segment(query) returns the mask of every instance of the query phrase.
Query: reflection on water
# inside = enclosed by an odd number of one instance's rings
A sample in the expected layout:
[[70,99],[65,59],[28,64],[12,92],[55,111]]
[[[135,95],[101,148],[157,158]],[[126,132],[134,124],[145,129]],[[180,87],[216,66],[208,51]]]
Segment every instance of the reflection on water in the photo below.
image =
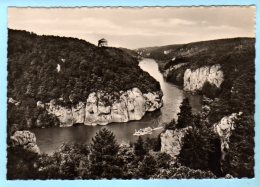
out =
[[[163,78],[162,74],[159,72],[157,63],[152,59],[144,59],[138,65],[145,71],[146,71],[157,80],[160,82],[161,88],[164,94],[163,99],[164,104],[162,108],[156,112],[148,113],[144,116],[142,120],[138,121],[132,121],[125,123],[115,123],[105,126],[112,131],[113,131],[119,143],[124,142],[135,141],[137,137],[133,136],[135,129],[138,130],[147,126],[156,127],[160,124],[170,122],[173,118],[177,119],[177,114],[179,111],[179,107],[184,97],[188,97],[190,101],[192,108],[193,112],[196,113],[201,110],[201,96],[191,95],[184,92],[179,88],[171,83],[167,83]],[[35,129],[31,130],[36,134],[37,139],[37,143],[42,152],[51,153],[57,148],[64,142],[71,143],[89,143],[95,134],[103,126],[97,126],[93,127],[81,125],[78,126],[63,128],[56,127],[43,129]],[[162,131],[155,131],[150,135],[145,136],[155,137]]]

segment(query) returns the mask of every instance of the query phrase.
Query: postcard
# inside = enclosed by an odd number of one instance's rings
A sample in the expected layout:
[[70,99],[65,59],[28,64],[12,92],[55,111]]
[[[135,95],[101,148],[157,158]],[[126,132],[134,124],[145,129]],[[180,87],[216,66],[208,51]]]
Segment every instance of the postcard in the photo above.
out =
[[258,143],[255,138],[257,131],[257,101],[256,20],[256,4],[205,5],[195,6],[191,1],[189,6],[158,6],[131,6],[130,1],[128,6],[105,6],[82,4],[64,5],[58,2],[51,4],[30,5],[8,4],[5,8],[6,25],[3,32],[6,55],[5,68],[6,73],[5,100],[5,114],[3,127],[6,139],[2,138],[4,146],[3,162],[5,186],[20,186],[22,181],[37,186],[37,181],[52,186],[56,182],[63,186],[69,181],[78,185],[124,185],[142,182],[156,186],[160,184],[171,185],[186,185],[204,181],[212,185],[230,184],[253,186],[257,185],[257,164],[256,155]]

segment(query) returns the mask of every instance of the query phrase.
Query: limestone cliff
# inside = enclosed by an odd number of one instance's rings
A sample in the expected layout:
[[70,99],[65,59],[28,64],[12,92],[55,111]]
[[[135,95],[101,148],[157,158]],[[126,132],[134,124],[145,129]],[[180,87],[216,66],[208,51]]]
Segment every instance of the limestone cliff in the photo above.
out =
[[40,154],[40,150],[36,143],[36,138],[35,134],[29,131],[17,131],[10,137],[11,145],[12,147],[21,146],[25,149],[31,152],[33,152],[39,154]]
[[59,119],[61,127],[71,126],[76,123],[83,123],[86,125],[105,125],[109,123],[116,122],[127,122],[133,120],[140,120],[144,116],[147,111],[154,111],[162,107],[162,93],[161,91],[143,94],[138,88],[134,88],[125,92],[115,93],[110,95],[101,91],[97,92],[90,93],[85,103],[80,101],[76,106],[72,107],[63,107],[55,104],[54,100],[45,105],[46,110],[51,114],[55,115]]
[[186,91],[189,91],[194,92],[202,90],[204,84],[207,82],[219,88],[221,84],[224,80],[224,75],[220,65],[218,64],[211,66],[205,66],[194,70],[188,69],[187,68],[184,74],[184,83],[183,83],[185,92]]
[[[171,130],[166,130],[163,134],[162,132],[160,136],[161,140],[161,152],[163,152],[167,153],[173,157],[174,158],[176,158],[179,154],[181,150],[183,142],[183,138],[184,138],[187,132],[191,127],[185,127],[187,128]],[[222,160],[226,159],[225,158],[226,153],[229,148],[229,139],[232,133],[232,132],[235,128],[235,122],[242,113],[242,112],[238,113],[234,113],[229,116],[226,116],[222,118],[219,122],[213,125],[213,129],[215,133],[219,136],[221,144]],[[207,115],[210,110],[210,108],[206,105],[203,107],[205,111],[203,112],[202,116]]]
[[187,132],[191,127],[186,127],[186,128],[171,130],[166,130],[163,134],[162,132],[160,136],[161,140],[161,152],[164,152],[170,155],[175,159],[179,154],[181,150],[183,142],[183,138],[184,138]]
[[242,116],[242,112],[238,112],[240,113],[233,113],[229,116],[226,116],[222,118],[219,122],[213,125],[213,126],[215,133],[219,135],[221,143],[222,159],[223,161],[225,158],[226,153],[229,148],[229,140],[233,130],[235,129],[235,121],[241,114]]

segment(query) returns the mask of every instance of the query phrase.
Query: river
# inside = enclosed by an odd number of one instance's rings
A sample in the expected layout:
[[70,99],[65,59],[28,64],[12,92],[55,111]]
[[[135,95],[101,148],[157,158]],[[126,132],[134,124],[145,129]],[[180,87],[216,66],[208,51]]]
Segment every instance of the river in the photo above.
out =
[[[201,96],[188,94],[178,87],[173,84],[166,82],[163,78],[162,74],[159,72],[157,63],[152,59],[143,59],[138,65],[145,71],[146,71],[158,81],[160,82],[161,88],[164,94],[163,99],[164,104],[162,108],[156,112],[148,113],[144,116],[142,120],[136,121],[132,121],[125,123],[113,123],[106,126],[106,128],[110,129],[115,134],[116,138],[119,143],[124,142],[135,141],[137,137],[133,136],[133,133],[138,129],[150,126],[152,127],[156,127],[160,124],[170,122],[173,118],[177,119],[177,114],[179,111],[179,107],[182,101],[186,97],[188,97],[192,108],[193,113],[199,112],[201,108]],[[104,126],[88,126],[80,125],[76,126],[64,128],[56,127],[40,129],[32,129],[36,136],[37,140],[37,144],[42,152],[48,153],[48,154],[52,153],[60,146],[65,142],[68,143],[89,143],[97,131]],[[153,134],[144,136],[156,137],[162,131],[158,130],[153,132]]]

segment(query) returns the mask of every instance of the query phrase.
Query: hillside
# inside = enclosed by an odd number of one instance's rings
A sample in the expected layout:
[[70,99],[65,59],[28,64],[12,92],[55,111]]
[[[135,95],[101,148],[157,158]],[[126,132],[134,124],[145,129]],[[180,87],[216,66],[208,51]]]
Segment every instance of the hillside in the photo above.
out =
[[[227,156],[224,163],[222,161],[222,172],[231,174],[236,177],[254,177],[254,129],[255,125],[254,120],[255,106],[254,102],[255,98],[255,38],[233,38],[231,39],[224,39],[191,43],[187,44],[137,49],[138,54],[147,58],[154,58],[159,65],[159,68],[166,80],[182,87],[186,91],[207,96],[204,105],[209,113],[207,119],[211,128],[222,119],[223,123],[227,117],[238,113],[243,114],[240,120],[236,122],[233,129],[229,133],[230,138],[228,138],[229,145],[227,148]],[[227,134],[227,126],[222,128]],[[192,141],[188,141],[188,148],[190,145]]]
[[[160,90],[160,84],[146,72],[142,71],[138,65],[138,61],[127,53],[120,49],[109,47],[98,47],[85,41],[74,38],[70,38],[54,36],[39,36],[33,33],[22,31],[9,29],[8,34],[8,96],[9,100],[8,109],[8,125],[19,124],[16,126],[26,128],[34,126],[40,114],[45,116],[41,118],[47,118],[48,114],[44,111],[40,111],[36,107],[37,100],[45,103],[54,100],[61,106],[70,107],[75,105],[80,102],[85,102],[91,92],[103,92],[111,95],[117,98],[120,91],[126,91],[135,87],[140,89],[142,93],[147,93]],[[50,119],[44,121],[51,126],[52,123]]]
[[[254,79],[255,69],[254,65],[255,51],[254,45],[256,40],[252,38],[233,38],[231,39],[224,39],[191,43],[187,44],[171,45],[159,47],[140,48],[136,50],[141,56],[155,59],[159,65],[160,71],[163,73],[166,80],[175,84],[182,86],[184,86],[184,74],[187,69],[194,71],[204,66],[210,67],[219,64],[224,76],[224,81],[221,85],[221,89],[217,91],[213,89],[207,89],[206,84],[204,89],[199,91],[210,97],[217,97],[226,94],[232,90],[233,98],[238,97],[245,104],[244,107],[252,113],[254,110],[253,100],[254,96]],[[249,96],[245,93],[251,94]],[[234,94],[236,90],[237,94]]]

